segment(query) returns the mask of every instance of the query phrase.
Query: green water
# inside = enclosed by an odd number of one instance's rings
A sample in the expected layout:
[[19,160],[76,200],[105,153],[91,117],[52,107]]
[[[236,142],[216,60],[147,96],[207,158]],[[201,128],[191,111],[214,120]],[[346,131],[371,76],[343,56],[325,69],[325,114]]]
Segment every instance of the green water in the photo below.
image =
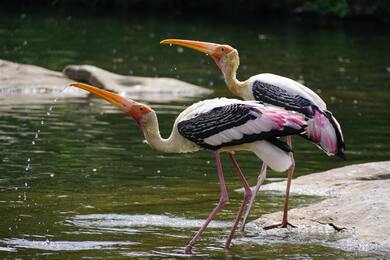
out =
[[[166,155],[153,151],[144,142],[139,129],[119,112],[93,98],[58,100],[50,117],[45,116],[50,105],[27,101],[13,106],[0,97],[0,257],[46,257],[61,258],[103,257],[108,258],[163,256],[177,257],[219,199],[219,188],[212,155],[208,150],[190,154]],[[341,124],[345,135],[348,161],[344,162],[325,155],[315,147],[299,138],[294,139],[296,154],[296,176],[356,163],[390,159],[389,137],[390,66],[390,32],[368,23],[351,23],[346,25],[328,26],[278,20],[225,22],[193,18],[183,19],[140,17],[136,18],[107,16],[8,14],[0,12],[0,58],[60,70],[68,64],[93,64],[118,73],[146,76],[160,76],[175,77],[216,90],[214,96],[230,96],[217,68],[209,58],[192,51],[157,44],[162,38],[177,37],[229,43],[239,49],[241,57],[239,78],[244,79],[259,72],[271,72],[303,81],[306,85],[319,92]],[[222,247],[242,198],[240,193],[232,191],[241,185],[228,161],[224,156],[224,169],[231,200],[193,250],[197,255],[217,257],[269,257],[276,258],[355,257],[375,256],[375,252],[350,252],[332,248],[326,244],[327,240],[295,241],[293,235],[280,239],[259,237],[255,231],[237,235],[231,250],[225,251]],[[190,103],[151,104],[157,110],[163,135],[168,136],[175,116]],[[282,209],[283,194],[263,192],[257,201],[250,219]],[[238,159],[251,184],[255,184],[260,162],[251,153],[239,153]],[[305,205],[318,199],[296,195],[291,202],[292,207]],[[285,173],[271,173],[268,179],[285,177]],[[35,146],[31,143],[38,128],[41,132]],[[25,172],[28,157],[31,161],[32,172]],[[42,126],[41,118],[47,118]]]

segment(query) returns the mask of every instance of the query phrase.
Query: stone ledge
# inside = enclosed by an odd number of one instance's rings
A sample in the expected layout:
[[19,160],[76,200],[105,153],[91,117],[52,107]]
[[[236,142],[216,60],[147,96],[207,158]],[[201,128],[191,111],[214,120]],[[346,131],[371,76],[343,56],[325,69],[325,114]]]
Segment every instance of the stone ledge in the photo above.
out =
[[[282,212],[267,214],[248,224],[248,228],[262,236],[267,237],[271,236],[278,237],[285,242],[286,236],[307,242],[313,239],[318,242],[334,247],[351,250],[378,251],[390,252],[390,161],[353,165],[299,177],[293,180],[292,189],[292,194],[325,196],[324,200],[306,207],[296,208],[289,211],[289,222],[299,227],[297,228],[264,230],[263,227],[281,221]],[[284,192],[286,181],[264,185],[263,190]]]

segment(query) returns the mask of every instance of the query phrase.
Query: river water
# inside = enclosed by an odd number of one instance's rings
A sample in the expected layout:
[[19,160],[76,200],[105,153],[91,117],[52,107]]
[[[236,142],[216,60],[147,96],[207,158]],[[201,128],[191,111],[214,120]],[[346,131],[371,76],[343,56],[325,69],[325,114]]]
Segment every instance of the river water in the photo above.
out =
[[[176,257],[182,254],[183,248],[199,227],[219,198],[219,188],[212,154],[207,151],[190,154],[165,155],[154,151],[145,144],[140,130],[121,113],[111,106],[94,98],[59,99],[47,117],[50,104],[37,102],[33,98],[22,103],[2,102],[6,99],[0,96],[0,256],[4,257],[109,258],[136,257]],[[326,155],[301,138],[294,138],[296,161],[296,176],[356,163],[390,159],[389,133],[390,32],[373,24],[350,22],[346,24],[329,24],[270,19],[262,21],[239,21],[232,23],[194,18],[181,19],[144,17],[132,18],[121,16],[72,16],[65,14],[2,14],[0,18],[0,58],[60,70],[69,64],[93,64],[117,73],[144,76],[174,77],[215,90],[213,96],[231,96],[225,87],[219,71],[210,58],[187,49],[159,45],[160,40],[166,38],[187,38],[231,44],[239,50],[242,62],[237,76],[242,79],[261,72],[271,72],[298,80],[319,93],[342,126],[346,142],[348,161],[343,161]],[[210,227],[194,249],[195,254],[214,257],[270,257],[275,258],[354,257],[375,256],[375,252],[352,252],[334,248],[320,240],[306,241],[295,241],[293,234],[284,241],[258,238],[256,232],[250,231],[246,234],[237,234],[231,250],[226,251],[221,248],[243,197],[233,190],[241,186],[225,155],[223,159],[226,180],[231,200]],[[195,100],[186,102],[152,103],[159,116],[162,134],[167,136],[177,114]],[[252,213],[251,219],[282,209],[283,195],[278,193],[262,192]],[[254,155],[243,152],[237,156],[250,184],[255,184],[260,163]],[[291,201],[291,207],[301,206],[317,200],[312,197],[294,196]],[[270,172],[268,182],[287,177],[285,173]],[[31,142],[38,129],[40,132],[34,146]],[[32,169],[25,171],[28,158]]]

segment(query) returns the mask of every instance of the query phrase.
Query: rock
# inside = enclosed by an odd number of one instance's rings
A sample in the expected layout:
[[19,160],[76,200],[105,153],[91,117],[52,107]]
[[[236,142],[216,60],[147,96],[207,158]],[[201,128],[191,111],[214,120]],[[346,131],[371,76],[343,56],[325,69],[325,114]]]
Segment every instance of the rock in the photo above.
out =
[[[45,100],[53,100],[71,81],[59,72],[48,70],[44,68],[32,65],[20,64],[3,60],[0,60],[0,98],[2,104],[9,103],[16,104],[14,103],[37,102],[45,102]],[[60,97],[73,97],[86,96],[85,92],[71,88],[67,88]]]
[[200,96],[212,94],[212,90],[193,85],[176,79],[168,78],[154,78],[127,76],[112,73],[94,66],[86,65],[71,65],[66,67],[63,73],[49,70],[35,65],[20,64],[4,60],[0,60],[0,99],[2,104],[37,103],[48,103],[52,102],[54,98],[80,97],[87,96],[88,93],[80,89],[68,87],[69,83],[76,81],[81,81],[105,88],[130,97],[137,100],[152,101],[158,102],[181,101]]
[[[277,212],[263,216],[247,225],[266,237],[275,236],[285,242],[285,236],[294,237],[298,240],[320,242],[327,245],[344,249],[383,252],[390,253],[390,161],[353,165],[300,177],[293,180],[291,194],[325,196],[324,200],[309,206],[289,210],[289,222],[298,226],[298,228],[265,230],[261,227],[273,224],[281,220],[282,212]],[[261,190],[268,190],[285,192],[286,181],[264,185]]]
[[154,78],[131,76],[126,76],[113,73],[91,65],[69,65],[63,71],[66,76],[75,81],[80,81],[88,83],[92,85],[102,87],[127,96],[133,99],[160,102],[166,102],[191,99],[195,97],[212,94],[212,90],[187,83],[183,81],[171,78]]

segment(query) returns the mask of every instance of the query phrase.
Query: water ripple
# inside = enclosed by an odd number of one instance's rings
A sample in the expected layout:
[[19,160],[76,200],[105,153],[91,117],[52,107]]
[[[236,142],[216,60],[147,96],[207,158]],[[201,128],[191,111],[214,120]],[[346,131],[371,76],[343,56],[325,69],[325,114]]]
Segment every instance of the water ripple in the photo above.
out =
[[[129,231],[129,227],[137,228],[138,227],[146,227],[151,226],[158,227],[181,228],[199,228],[204,222],[204,220],[194,219],[188,219],[181,217],[175,217],[163,215],[155,215],[151,214],[139,215],[106,214],[90,214],[88,215],[77,215],[68,221],[66,223],[84,228],[90,228],[106,230],[109,228],[114,231]],[[214,221],[210,223],[209,228],[225,228],[231,226],[231,222],[221,221]],[[121,230],[117,228],[121,226]]]
[[29,240],[16,238],[0,240],[0,242],[8,245],[13,247],[0,247],[0,251],[5,248],[7,252],[8,251],[15,251],[15,248],[25,248],[45,250],[54,251],[72,251],[85,250],[108,249],[116,249],[120,246],[127,245],[135,245],[140,244],[135,242],[121,241],[50,241],[46,240],[46,241]]

